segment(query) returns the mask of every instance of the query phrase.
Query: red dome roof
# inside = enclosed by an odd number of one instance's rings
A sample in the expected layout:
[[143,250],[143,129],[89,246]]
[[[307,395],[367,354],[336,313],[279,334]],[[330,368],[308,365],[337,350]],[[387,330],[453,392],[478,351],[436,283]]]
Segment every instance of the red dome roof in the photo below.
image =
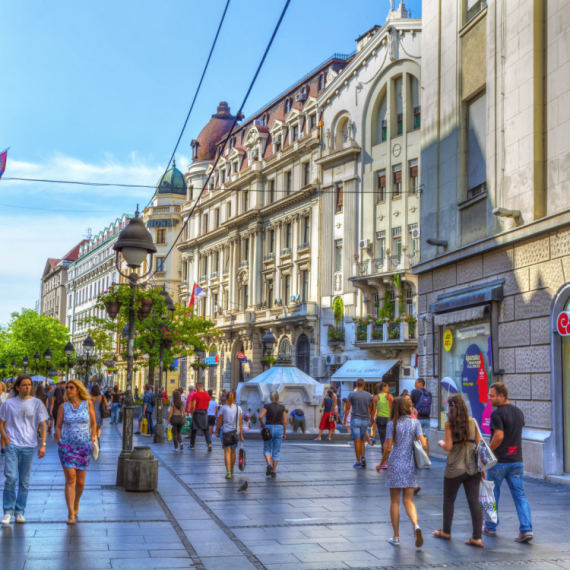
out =
[[196,140],[192,140],[192,147],[194,148],[193,161],[210,160],[214,160],[216,153],[216,145],[229,131],[235,119],[231,114],[230,109],[227,102],[221,101],[218,107],[216,114],[213,115],[208,123],[202,130]]

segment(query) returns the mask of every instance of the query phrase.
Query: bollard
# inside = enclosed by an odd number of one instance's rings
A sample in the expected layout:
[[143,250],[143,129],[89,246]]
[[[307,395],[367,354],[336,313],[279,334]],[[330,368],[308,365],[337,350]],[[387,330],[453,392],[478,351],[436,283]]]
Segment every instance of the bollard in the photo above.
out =
[[158,481],[158,460],[155,459],[150,447],[146,446],[135,446],[129,458],[124,460],[123,487],[126,491],[153,491],[157,489]]

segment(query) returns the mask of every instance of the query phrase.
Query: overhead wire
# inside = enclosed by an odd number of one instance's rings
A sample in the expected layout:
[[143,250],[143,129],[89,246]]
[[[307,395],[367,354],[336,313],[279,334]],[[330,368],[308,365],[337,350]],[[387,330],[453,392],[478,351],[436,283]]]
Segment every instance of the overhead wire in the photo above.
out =
[[[233,132],[240,116],[242,116],[243,109],[248,99],[267,56],[287,11],[291,0],[286,0],[285,5],[271,36],[267,46],[243,100],[230,129],[224,140],[223,146],[217,156],[212,168],[209,173],[200,192],[196,201],[190,211],[186,220],[182,226],[172,245],[167,252],[163,259],[167,259],[170,254],[183,234],[193,213],[196,208],[198,201],[208,186],[212,174],[225,149],[225,147]],[[156,271],[151,272],[152,277]]]

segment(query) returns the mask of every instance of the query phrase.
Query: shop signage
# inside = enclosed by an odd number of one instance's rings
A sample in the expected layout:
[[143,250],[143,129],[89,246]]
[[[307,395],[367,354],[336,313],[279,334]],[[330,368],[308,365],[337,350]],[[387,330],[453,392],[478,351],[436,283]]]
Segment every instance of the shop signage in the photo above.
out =
[[207,357],[205,359],[205,364],[210,366],[219,364],[218,363],[218,355],[213,356]]
[[456,332],[456,337],[458,340],[463,339],[472,338],[480,336],[488,336],[490,333],[490,323],[485,323],[465,328],[459,329]]
[[176,226],[179,222],[181,220],[175,219],[155,219],[153,220],[148,220],[146,223],[146,227],[169,227]]
[[570,312],[561,312],[558,317],[557,322],[557,327],[558,333],[562,336],[570,336]]
[[246,357],[244,353],[240,351],[236,354],[236,358],[240,361],[246,361]]
[[445,350],[449,352],[451,350],[453,343],[453,335],[451,330],[450,329],[446,329],[443,336],[443,345]]
[[464,396],[467,396],[467,400],[472,416],[478,423],[481,427],[482,432],[486,434],[490,434],[490,416],[492,409],[488,396],[488,375],[485,367],[484,356],[479,348],[476,344],[471,344],[468,348],[464,356],[464,364],[462,374],[462,392]]

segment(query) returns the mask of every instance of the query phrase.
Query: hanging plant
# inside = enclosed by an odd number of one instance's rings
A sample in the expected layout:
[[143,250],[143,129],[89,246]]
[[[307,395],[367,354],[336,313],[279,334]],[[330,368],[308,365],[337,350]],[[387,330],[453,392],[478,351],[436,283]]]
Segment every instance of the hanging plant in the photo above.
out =
[[279,361],[274,356],[268,355],[261,358],[261,362],[264,363],[272,365],[276,364]]
[[336,298],[333,303],[333,310],[335,322],[337,323],[342,320],[344,313],[344,307],[342,299],[338,298]]

